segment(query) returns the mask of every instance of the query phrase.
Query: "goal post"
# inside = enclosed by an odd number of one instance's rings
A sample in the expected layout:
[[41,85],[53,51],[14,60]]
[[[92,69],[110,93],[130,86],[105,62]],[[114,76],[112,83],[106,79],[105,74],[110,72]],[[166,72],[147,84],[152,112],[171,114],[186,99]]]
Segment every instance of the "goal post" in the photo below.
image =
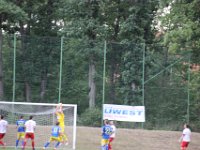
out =
[[[27,120],[29,119],[29,116],[33,116],[33,120],[36,121],[35,140],[35,146],[36,148],[40,148],[44,146],[45,142],[47,142],[49,139],[51,135],[51,129],[53,125],[55,125],[56,120],[57,120],[55,112],[56,110],[56,106],[59,104],[45,103],[36,103],[14,102],[8,102],[0,101],[0,115],[4,115],[4,119],[8,121],[8,127],[6,135],[4,139],[8,147],[15,147],[15,143],[17,135],[16,122],[19,118],[20,116],[24,116],[24,119]],[[76,133],[77,111],[77,105],[75,104],[62,104],[63,110],[64,115],[65,113],[65,133],[67,136],[69,140],[69,145],[67,146],[64,144],[61,145],[60,149],[75,149],[76,147]],[[31,146],[30,142],[29,141],[27,146]],[[51,144],[51,147],[55,145]]]

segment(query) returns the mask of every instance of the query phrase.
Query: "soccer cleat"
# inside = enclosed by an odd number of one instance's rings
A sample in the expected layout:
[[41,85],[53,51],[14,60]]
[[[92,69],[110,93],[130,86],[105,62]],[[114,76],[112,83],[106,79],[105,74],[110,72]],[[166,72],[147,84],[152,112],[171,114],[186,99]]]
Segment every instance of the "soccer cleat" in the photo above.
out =
[[47,148],[43,147],[42,150],[43,148],[43,150]]
[[58,145],[61,146],[63,144],[61,143]]
[[66,146],[70,144],[68,143],[67,141],[65,144]]

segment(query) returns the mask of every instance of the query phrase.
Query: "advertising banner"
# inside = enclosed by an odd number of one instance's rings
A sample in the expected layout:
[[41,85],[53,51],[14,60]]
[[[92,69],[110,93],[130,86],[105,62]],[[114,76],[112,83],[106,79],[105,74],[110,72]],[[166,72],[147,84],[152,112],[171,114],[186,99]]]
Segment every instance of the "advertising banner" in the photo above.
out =
[[104,104],[103,107],[103,119],[115,120],[118,121],[135,122],[145,122],[145,107],[143,106],[134,106],[120,105]]

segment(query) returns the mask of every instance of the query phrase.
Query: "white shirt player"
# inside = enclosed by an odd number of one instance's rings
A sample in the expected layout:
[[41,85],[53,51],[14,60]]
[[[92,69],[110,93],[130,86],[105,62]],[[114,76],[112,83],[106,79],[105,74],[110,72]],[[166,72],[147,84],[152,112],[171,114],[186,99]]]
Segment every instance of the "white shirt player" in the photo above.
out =
[[115,138],[116,130],[116,129],[115,125],[111,125],[112,131],[113,131],[111,135],[110,136],[111,138]]
[[8,123],[7,121],[2,119],[1,121],[0,119],[0,133],[6,133],[6,131]]
[[189,128],[186,128],[184,129],[182,135],[183,133],[182,137],[183,135],[183,139],[182,140],[186,142],[190,142],[191,138],[190,139],[191,135],[191,132]]
[[26,121],[25,125],[26,131],[24,132],[29,133],[34,133],[34,130],[36,126],[36,122],[32,120],[27,120],[29,121]]

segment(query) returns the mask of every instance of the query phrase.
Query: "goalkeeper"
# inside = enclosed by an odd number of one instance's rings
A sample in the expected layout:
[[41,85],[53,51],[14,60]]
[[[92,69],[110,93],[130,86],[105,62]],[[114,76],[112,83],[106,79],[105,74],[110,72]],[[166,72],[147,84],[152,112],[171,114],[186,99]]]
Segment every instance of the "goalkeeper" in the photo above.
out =
[[62,104],[61,102],[58,106],[57,104],[56,111],[57,120],[59,123],[59,125],[61,129],[61,134],[60,135],[62,139],[62,142],[65,142],[65,145],[68,145],[68,139],[64,132],[65,130],[65,123],[64,122],[65,116],[63,112]]

